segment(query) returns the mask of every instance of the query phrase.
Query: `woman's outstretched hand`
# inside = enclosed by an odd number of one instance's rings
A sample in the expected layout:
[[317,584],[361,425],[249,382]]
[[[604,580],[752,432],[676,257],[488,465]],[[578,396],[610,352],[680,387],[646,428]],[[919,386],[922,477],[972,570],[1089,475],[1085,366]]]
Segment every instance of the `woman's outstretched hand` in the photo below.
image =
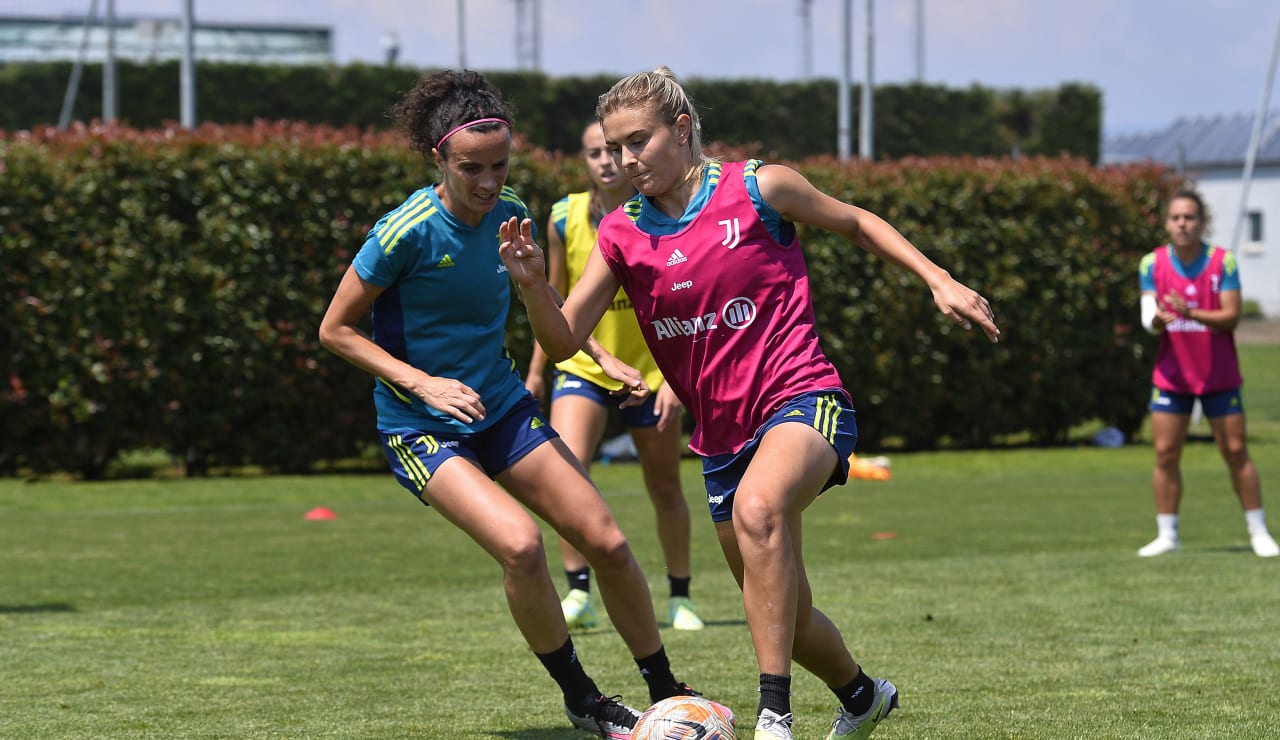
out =
[[993,311],[988,300],[977,292],[953,279],[948,278],[944,283],[933,290],[935,303],[942,313],[966,331],[972,328],[973,323],[977,323],[983,330],[991,342],[998,342],[1001,333],[995,322]]
[[535,243],[532,234],[532,220],[527,218],[521,221],[513,217],[499,226],[499,250],[500,256],[512,279],[518,286],[529,287],[546,282],[545,252]]

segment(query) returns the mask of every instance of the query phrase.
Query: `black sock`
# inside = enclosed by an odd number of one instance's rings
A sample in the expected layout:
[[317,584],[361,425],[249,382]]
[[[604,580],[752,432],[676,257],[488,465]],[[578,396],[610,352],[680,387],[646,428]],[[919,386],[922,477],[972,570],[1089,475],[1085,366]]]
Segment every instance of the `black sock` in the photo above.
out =
[[579,711],[600,693],[593,680],[588,676],[578,660],[570,637],[561,648],[549,653],[534,653],[560,687],[564,696],[566,705],[571,707],[575,711]]
[[870,708],[874,699],[875,688],[873,680],[860,670],[857,676],[847,684],[841,687],[832,689],[846,711],[856,716],[866,713]]
[[580,590],[590,592],[590,567],[584,567],[580,569],[571,571],[566,569],[565,573],[569,590]]
[[668,581],[670,589],[670,596],[673,598],[682,597],[689,598],[689,589],[691,580],[691,576],[682,578],[676,578],[668,575]]
[[655,703],[669,697],[684,694],[683,689],[673,675],[664,647],[660,647],[657,652],[647,657],[635,660],[642,676],[648,685],[651,701]]
[[791,677],[787,675],[779,675],[763,673],[760,676],[760,696],[757,716],[766,708],[781,716],[791,712],[790,697]]

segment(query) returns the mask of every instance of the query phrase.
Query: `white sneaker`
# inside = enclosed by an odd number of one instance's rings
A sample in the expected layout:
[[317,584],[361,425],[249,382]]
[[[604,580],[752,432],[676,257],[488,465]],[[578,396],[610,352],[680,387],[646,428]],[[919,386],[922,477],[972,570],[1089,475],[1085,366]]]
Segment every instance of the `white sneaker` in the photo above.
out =
[[841,706],[835,719],[832,724],[832,729],[827,736],[827,740],[861,740],[870,736],[880,721],[886,718],[892,710],[898,707],[898,693],[896,687],[886,679],[874,679],[874,694],[872,706],[860,716],[851,715]]
[[1140,557],[1152,557],[1180,551],[1180,543],[1178,539],[1159,536],[1152,541],[1138,550],[1137,553]]
[[767,708],[761,711],[755,730],[754,740],[794,740],[791,728],[793,717],[791,713],[780,715]]
[[1280,556],[1280,547],[1269,533],[1263,531],[1263,533],[1251,536],[1251,542],[1252,548],[1255,554],[1260,557],[1275,557]]

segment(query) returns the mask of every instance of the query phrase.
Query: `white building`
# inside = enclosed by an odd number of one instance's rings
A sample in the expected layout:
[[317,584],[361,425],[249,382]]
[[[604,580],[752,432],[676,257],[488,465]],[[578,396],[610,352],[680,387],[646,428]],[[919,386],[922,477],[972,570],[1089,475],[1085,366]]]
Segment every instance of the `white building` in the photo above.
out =
[[[333,60],[331,31],[327,26],[209,23],[196,19],[193,30],[195,55],[201,61],[277,64],[330,64]],[[20,16],[0,17],[0,63],[65,60],[75,60],[84,46],[84,61],[101,64],[107,55],[107,20],[100,15],[89,24],[87,37],[84,16],[48,17]],[[114,45],[116,58],[142,63],[180,59],[184,43],[181,21],[178,17],[158,18],[116,16]]]
[[1150,161],[1166,165],[1187,176],[1204,199],[1210,215],[1210,231],[1207,241],[1235,250],[1241,274],[1243,300],[1257,302],[1267,318],[1280,317],[1280,110],[1266,115],[1255,162],[1238,244],[1231,244],[1240,218],[1245,166],[1255,118],[1253,113],[1179,119],[1161,132],[1113,137],[1104,140],[1101,158],[1103,165]]

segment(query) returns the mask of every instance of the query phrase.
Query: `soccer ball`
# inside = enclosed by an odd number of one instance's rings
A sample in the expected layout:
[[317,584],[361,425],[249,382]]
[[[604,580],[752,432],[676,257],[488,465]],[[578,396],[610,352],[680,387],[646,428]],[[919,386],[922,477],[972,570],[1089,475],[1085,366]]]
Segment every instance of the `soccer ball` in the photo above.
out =
[[703,698],[690,696],[676,696],[659,701],[647,709],[639,718],[632,732],[631,740],[737,740],[732,724],[713,703]]

